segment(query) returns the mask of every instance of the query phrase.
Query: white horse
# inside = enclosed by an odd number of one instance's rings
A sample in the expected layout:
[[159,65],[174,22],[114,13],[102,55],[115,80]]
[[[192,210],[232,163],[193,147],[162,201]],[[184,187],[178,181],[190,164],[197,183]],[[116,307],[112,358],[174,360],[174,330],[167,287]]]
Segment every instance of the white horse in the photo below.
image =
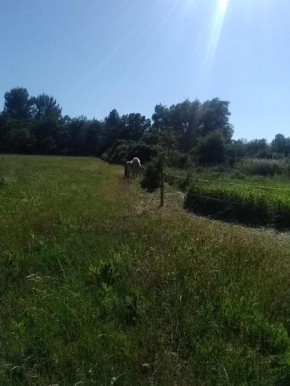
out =
[[139,158],[135,157],[130,161],[125,162],[125,176],[126,178],[130,178],[131,176],[134,178],[136,178],[136,176],[141,174],[143,170],[143,166],[142,166]]

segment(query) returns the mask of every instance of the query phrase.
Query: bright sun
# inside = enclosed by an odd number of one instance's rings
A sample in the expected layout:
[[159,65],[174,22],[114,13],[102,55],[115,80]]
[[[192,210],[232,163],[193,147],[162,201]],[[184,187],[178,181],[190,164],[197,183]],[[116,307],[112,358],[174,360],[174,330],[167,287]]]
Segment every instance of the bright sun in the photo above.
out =
[[220,12],[224,12],[226,11],[228,6],[229,0],[219,0],[220,4],[219,6],[220,10]]
[[213,9],[212,19],[209,25],[209,32],[207,46],[205,52],[203,67],[202,73],[200,79],[201,85],[205,81],[214,63],[218,46],[220,42],[221,34],[224,24],[230,0],[216,0],[216,7],[217,8]]
[[212,25],[210,38],[209,45],[210,56],[213,57],[220,39],[220,35],[224,24],[224,20],[226,15],[229,3],[229,0],[218,0],[218,2]]

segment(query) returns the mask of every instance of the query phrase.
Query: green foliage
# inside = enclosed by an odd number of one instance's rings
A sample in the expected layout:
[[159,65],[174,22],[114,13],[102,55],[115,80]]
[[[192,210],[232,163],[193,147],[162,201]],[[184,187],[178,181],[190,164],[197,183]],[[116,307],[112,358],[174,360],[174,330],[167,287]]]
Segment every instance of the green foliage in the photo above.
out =
[[174,167],[180,169],[186,169],[189,165],[190,161],[190,157],[186,154],[182,153],[177,150],[170,152],[169,154],[166,158],[166,162],[169,166]]
[[4,112],[13,118],[18,119],[26,119],[31,116],[31,112],[33,101],[29,96],[27,89],[19,87],[12,89],[8,92],[5,93],[4,98],[5,99],[4,106]]
[[115,144],[104,153],[101,158],[106,161],[112,163],[123,163],[128,160],[130,160],[134,157],[138,157],[143,164],[151,160],[156,154],[156,149],[153,147],[145,144],[144,142],[140,141],[139,142],[133,141],[117,140]]
[[48,117],[56,120],[60,119],[61,115],[61,109],[56,100],[51,96],[49,96],[43,93],[37,97],[32,99],[33,101],[33,113],[36,118],[48,118]]
[[266,140],[267,139],[255,139],[248,142],[246,142],[246,151],[247,155],[251,156],[255,156],[259,153],[268,150],[269,146]]
[[218,164],[223,162],[225,158],[225,154],[226,148],[224,139],[219,130],[214,132],[210,133],[204,137],[200,137],[196,146],[193,151],[193,153],[197,159],[197,163],[202,165],[211,164]]
[[281,175],[290,176],[290,165],[288,161],[282,160],[277,160],[255,159],[243,159],[237,166],[238,170],[245,174],[250,175],[270,176]]
[[151,123],[150,120],[140,114],[136,114],[132,113],[131,114],[125,115],[122,116],[122,131],[121,135],[124,140],[139,141],[140,141],[145,132],[151,127]]
[[278,153],[282,153],[287,157],[290,152],[290,138],[285,138],[285,136],[281,134],[277,134],[272,142],[272,149],[273,151]]
[[290,148],[290,139],[285,137],[281,134],[277,134],[271,145],[264,139],[256,139],[251,141],[239,140],[232,140],[233,130],[230,120],[229,102],[215,98],[201,103],[197,98],[193,101],[187,100],[168,107],[161,104],[155,106],[155,111],[152,117],[152,121],[139,113],[132,113],[121,116],[116,109],[111,110],[107,117],[103,120],[89,119],[83,116],[72,118],[61,114],[62,110],[54,97],[43,93],[35,97],[30,97],[28,92],[25,88],[17,87],[4,94],[4,109],[0,115],[0,153],[7,153],[61,155],[84,156],[97,156],[109,162],[122,163],[126,159],[138,156],[143,163],[149,161],[155,156],[163,154],[167,163],[172,167],[187,168],[195,164],[206,165],[226,163],[233,166],[241,159],[247,156],[262,159],[279,159],[288,156]]
[[232,125],[229,124],[229,118],[230,114],[229,109],[229,102],[220,100],[218,97],[211,100],[201,103],[197,100],[191,102],[187,100],[176,105],[172,105],[170,109],[160,104],[155,107],[155,112],[152,117],[153,121],[153,128],[158,129],[162,132],[167,131],[169,127],[172,131],[173,130],[180,143],[180,150],[189,152],[196,143],[198,137],[202,137],[217,130],[221,132],[226,142],[229,142],[233,133]]
[[160,185],[160,171],[161,173],[160,162],[161,162],[159,158],[155,158],[149,163],[145,166],[145,170],[144,170],[141,183],[141,187],[151,192],[157,189]]

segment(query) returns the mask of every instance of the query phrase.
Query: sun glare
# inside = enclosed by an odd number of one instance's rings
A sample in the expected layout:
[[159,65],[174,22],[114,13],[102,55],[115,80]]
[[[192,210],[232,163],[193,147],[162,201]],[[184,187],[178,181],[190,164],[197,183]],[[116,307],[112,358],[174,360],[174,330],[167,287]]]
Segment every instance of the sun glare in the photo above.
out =
[[221,12],[225,12],[227,9],[229,0],[220,0],[220,6],[219,4],[220,10]]
[[210,29],[208,41],[204,59],[203,72],[200,78],[200,83],[205,83],[208,76],[210,72],[215,59],[216,53],[220,40],[221,33],[223,28],[225,17],[228,9],[229,1],[231,0],[217,0],[216,8],[214,11],[212,20],[210,24]]
[[218,0],[218,3],[212,26],[212,27],[209,44],[210,56],[213,58],[212,56],[214,55],[218,45],[226,14],[228,8],[229,0]]

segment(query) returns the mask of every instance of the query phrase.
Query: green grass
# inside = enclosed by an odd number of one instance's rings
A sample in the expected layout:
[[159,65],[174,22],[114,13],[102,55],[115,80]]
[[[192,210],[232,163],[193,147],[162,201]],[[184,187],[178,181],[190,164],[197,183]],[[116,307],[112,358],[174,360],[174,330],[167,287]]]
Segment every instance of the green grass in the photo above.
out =
[[277,160],[257,159],[245,159],[237,165],[238,170],[247,175],[273,176],[277,175],[284,176],[289,178],[290,172],[290,165],[288,159]]
[[6,156],[0,159],[0,174],[3,181],[0,191],[0,385],[226,385],[237,386],[254,385],[265,386],[290,384],[290,344],[289,333],[290,307],[290,259],[289,244],[283,245],[273,236],[263,236],[238,226],[217,224],[201,218],[194,218],[181,210],[159,209],[142,207],[142,194],[137,184],[123,181],[123,169],[90,158],[32,157]]

